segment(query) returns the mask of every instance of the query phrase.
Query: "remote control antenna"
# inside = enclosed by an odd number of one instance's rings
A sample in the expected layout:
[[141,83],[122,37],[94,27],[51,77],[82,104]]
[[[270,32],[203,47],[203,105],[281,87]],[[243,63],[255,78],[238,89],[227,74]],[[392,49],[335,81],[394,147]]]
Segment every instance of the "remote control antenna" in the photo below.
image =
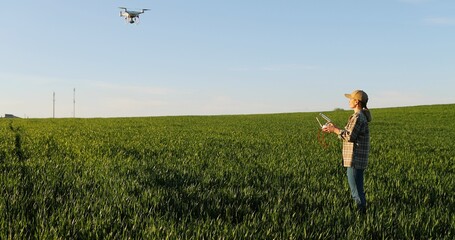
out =
[[320,113],[320,116],[324,118],[327,122],[332,122],[332,120],[322,113]]

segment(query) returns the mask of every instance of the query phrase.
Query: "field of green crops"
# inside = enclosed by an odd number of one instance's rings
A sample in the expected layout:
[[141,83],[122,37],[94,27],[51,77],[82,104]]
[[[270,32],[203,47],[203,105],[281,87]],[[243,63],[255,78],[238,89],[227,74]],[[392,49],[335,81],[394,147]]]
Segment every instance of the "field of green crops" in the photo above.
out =
[[[341,144],[335,135],[324,135],[323,144],[318,141],[317,113],[300,113],[261,115],[83,119],[0,119],[0,239],[129,239],[340,239],[454,239],[455,233],[455,105],[436,105],[372,110],[370,163],[364,177],[368,208],[366,216],[358,214],[352,206],[344,169],[341,165]],[[337,124],[343,127],[352,111],[325,112]]]

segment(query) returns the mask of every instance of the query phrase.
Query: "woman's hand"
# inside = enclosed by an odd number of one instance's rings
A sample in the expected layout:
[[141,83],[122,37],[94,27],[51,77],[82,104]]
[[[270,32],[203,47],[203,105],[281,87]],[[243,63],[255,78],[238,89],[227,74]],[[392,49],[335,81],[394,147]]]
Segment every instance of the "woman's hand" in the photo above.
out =
[[334,133],[339,134],[340,130],[340,129],[336,127],[333,123],[329,123],[327,124],[321,129],[325,132],[330,133]]

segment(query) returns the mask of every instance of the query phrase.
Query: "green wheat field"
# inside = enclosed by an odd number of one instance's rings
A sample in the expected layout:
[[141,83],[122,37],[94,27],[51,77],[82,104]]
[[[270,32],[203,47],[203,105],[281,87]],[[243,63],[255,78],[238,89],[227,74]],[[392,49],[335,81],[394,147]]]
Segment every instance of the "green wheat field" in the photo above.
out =
[[[370,124],[371,146],[369,166],[365,174],[365,188],[368,204],[367,215],[356,213],[350,196],[344,169],[341,165],[341,143],[334,134],[318,136],[317,113],[305,113],[217,116],[152,117],[91,119],[0,119],[0,239],[270,239],[454,239],[455,233],[455,105],[436,105],[379,109],[372,109],[373,120]],[[344,126],[352,111],[338,110],[326,113],[338,126]]]

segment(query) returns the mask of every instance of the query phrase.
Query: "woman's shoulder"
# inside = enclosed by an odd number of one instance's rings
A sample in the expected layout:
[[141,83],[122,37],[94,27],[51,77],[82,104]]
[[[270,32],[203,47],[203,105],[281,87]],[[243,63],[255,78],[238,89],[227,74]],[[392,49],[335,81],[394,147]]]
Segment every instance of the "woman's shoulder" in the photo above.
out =
[[357,111],[359,112],[355,112],[351,117],[351,118],[358,119],[358,120],[367,122],[367,118],[363,112],[364,111]]

